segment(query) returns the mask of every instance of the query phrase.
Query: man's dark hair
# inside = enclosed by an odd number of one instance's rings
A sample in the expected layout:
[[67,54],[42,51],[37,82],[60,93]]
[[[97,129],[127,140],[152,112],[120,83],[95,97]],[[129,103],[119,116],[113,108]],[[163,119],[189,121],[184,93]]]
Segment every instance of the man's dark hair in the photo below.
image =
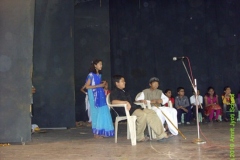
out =
[[181,89],[185,90],[184,89],[183,87],[178,87],[177,90],[178,93]]
[[119,82],[121,78],[124,78],[124,76],[120,75],[115,75],[113,76],[112,77],[112,82],[114,86],[116,86],[116,82]]

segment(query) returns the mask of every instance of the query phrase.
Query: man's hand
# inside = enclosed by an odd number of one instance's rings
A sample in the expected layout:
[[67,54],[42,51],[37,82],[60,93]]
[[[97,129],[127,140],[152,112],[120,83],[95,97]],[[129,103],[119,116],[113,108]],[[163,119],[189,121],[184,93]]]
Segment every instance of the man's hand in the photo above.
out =
[[156,103],[156,100],[151,100],[150,104],[151,103]]
[[147,104],[147,101],[145,100],[140,100],[141,103]]
[[188,113],[188,110],[184,107],[180,108],[187,113]]
[[156,100],[151,100],[151,103],[156,104],[161,104],[162,103],[162,99],[154,99]]
[[156,100],[157,103],[160,104],[162,103],[162,99],[160,99]]

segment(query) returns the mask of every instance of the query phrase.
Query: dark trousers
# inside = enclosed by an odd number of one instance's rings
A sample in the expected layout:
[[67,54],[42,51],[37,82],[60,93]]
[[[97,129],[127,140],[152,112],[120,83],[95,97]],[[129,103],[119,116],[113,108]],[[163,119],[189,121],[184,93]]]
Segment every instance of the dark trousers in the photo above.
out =
[[[229,105],[224,104],[223,107],[223,118],[225,119],[226,118],[230,118],[230,113],[233,113],[231,112],[230,111],[231,106]],[[238,109],[236,104],[234,104],[235,112],[234,110],[235,118],[238,118]],[[228,115],[227,113],[228,111]]]
[[185,122],[190,122],[191,116],[191,107],[190,106],[185,108],[189,111],[187,113],[181,109],[177,109],[177,115],[178,123],[182,122],[181,121],[181,117],[183,113],[186,113]]
[[[198,112],[202,114],[202,117],[205,117],[204,110],[205,109],[199,108],[198,107]],[[196,118],[196,106],[193,106],[192,111],[193,109],[193,117]]]

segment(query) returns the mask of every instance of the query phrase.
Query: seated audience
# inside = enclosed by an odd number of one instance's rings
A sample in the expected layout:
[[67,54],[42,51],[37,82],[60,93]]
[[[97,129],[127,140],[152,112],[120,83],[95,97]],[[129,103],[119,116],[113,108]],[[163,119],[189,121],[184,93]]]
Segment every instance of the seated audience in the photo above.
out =
[[[172,95],[172,91],[170,89],[166,89],[164,93],[169,99],[170,102],[171,100],[172,106],[173,108],[175,101],[173,96]],[[168,102],[163,105],[169,107],[168,105],[169,103]]]
[[231,94],[231,88],[229,86],[225,86],[223,90],[222,100],[223,104],[223,117],[224,121],[228,122],[228,120],[229,122],[228,117],[226,112],[229,111],[229,110],[232,104],[233,106],[234,104],[235,112],[235,117],[236,119],[238,115],[238,111],[237,104],[235,102],[234,94]]
[[193,94],[190,98],[190,102],[192,106],[193,111],[193,115],[194,119],[198,118],[196,116],[196,110],[198,107],[198,113],[201,113],[203,118],[204,116],[204,110],[202,104],[203,106],[203,98],[200,94],[200,92],[201,91],[197,90],[197,95],[196,95],[194,90],[193,89]]
[[214,116],[214,112],[216,112],[216,115],[214,119],[218,122],[219,122],[219,119],[218,119],[221,112],[221,107],[219,105],[218,100],[218,96],[215,92],[213,87],[208,87],[207,92],[204,97],[205,105],[205,112],[206,116],[209,116],[209,121],[212,122]]
[[178,96],[175,97],[175,107],[177,110],[178,125],[179,124],[181,124],[181,117],[183,113],[186,113],[186,124],[190,124],[191,114],[191,108],[189,102],[189,100],[187,96],[185,96],[185,92],[183,87],[178,87],[177,90]]

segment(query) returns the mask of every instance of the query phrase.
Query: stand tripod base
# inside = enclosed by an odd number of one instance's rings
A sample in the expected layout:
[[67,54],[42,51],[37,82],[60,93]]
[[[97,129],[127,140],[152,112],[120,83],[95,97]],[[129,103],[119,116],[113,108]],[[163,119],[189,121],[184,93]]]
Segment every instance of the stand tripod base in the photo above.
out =
[[202,140],[203,139],[198,138],[196,140],[195,138],[192,142],[196,144],[205,144],[207,142]]

